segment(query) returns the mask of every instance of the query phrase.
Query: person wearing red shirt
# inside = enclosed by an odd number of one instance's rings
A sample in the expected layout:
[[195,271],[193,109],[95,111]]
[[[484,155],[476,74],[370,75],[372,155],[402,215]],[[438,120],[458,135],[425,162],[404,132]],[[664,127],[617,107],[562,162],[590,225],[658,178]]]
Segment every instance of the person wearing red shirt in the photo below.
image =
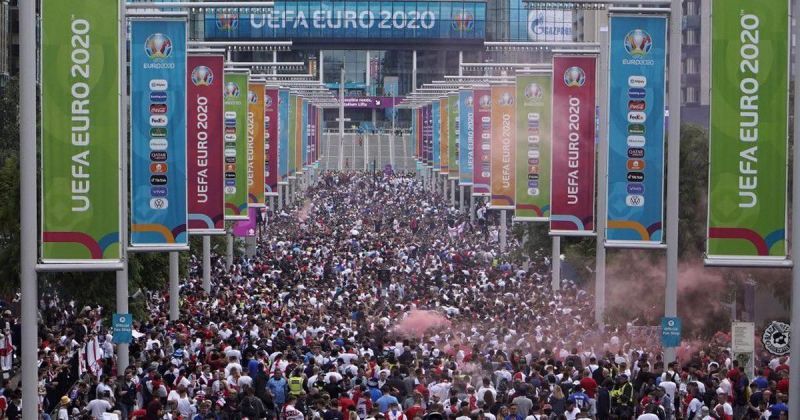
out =
[[582,375],[582,379],[580,381],[580,385],[583,389],[588,397],[592,400],[596,398],[596,392],[598,385],[596,381],[592,378],[588,370],[584,370]]

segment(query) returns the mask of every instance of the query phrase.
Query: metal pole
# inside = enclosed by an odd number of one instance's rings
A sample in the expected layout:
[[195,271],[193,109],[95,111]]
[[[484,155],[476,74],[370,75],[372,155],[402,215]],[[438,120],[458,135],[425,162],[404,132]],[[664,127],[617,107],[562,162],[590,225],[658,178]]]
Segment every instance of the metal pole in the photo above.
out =
[[[604,318],[606,303],[606,250],[605,245],[607,209],[607,188],[608,132],[607,108],[608,104],[608,83],[603,82],[599,84],[599,107],[598,116],[600,124],[597,148],[597,210],[596,227],[597,231],[596,244],[595,289],[595,301],[594,320],[600,331],[604,330]],[[608,74],[609,33],[607,12],[601,12],[597,15],[600,22],[599,40],[601,45],[599,57],[599,69],[598,74],[606,78]]]
[[469,202],[469,211],[470,215],[469,215],[471,224],[472,223],[474,223],[475,219],[475,206],[474,187],[470,187]]
[[413,50],[412,53],[412,84],[413,88],[412,91],[417,89],[417,50]]
[[500,249],[501,253],[505,253],[507,244],[507,210],[501,210],[500,227]]
[[36,170],[37,166],[36,107],[36,30],[37,24],[34,1],[19,2],[20,70],[20,93],[19,97],[20,133],[20,272],[21,294],[21,365],[25,367],[21,371],[22,393],[22,411],[24,420],[38,420],[38,371],[32,367],[37,366],[37,347],[38,326],[37,322],[38,288],[38,280],[35,268],[37,257],[37,187]]
[[[800,195],[795,188],[792,198],[791,248],[792,270],[791,309],[791,337],[800,337],[800,241],[800,201]],[[789,387],[795,392],[789,392],[789,410],[795,418],[800,411],[800,374],[800,345],[795,344],[790,347],[790,368],[792,373],[789,377]],[[800,103],[795,99],[794,104],[793,153],[793,162],[792,179],[796,184],[800,179],[800,141],[800,124],[796,123],[800,120]],[[800,2],[794,1],[791,15],[796,19],[800,16]],[[795,53],[794,70],[796,75],[800,68],[800,54],[796,49]],[[800,83],[795,75],[794,90],[794,98],[800,97]],[[795,25],[795,36],[796,38],[800,27]]]
[[278,201],[277,205],[278,207],[278,211],[283,210],[283,205],[284,185],[279,183],[278,188]]
[[250,258],[254,257],[256,252],[256,237],[254,236],[249,236],[247,237],[246,238],[246,248],[247,256]]
[[[118,36],[119,60],[119,115],[120,127],[119,131],[120,155],[120,213],[121,221],[120,232],[121,252],[123,268],[116,272],[116,311],[120,314],[127,314],[129,310],[129,290],[127,245],[128,239],[128,220],[127,145],[127,67],[126,63],[127,33],[125,0],[121,0],[119,8]],[[117,371],[119,376],[123,375],[129,364],[129,343],[119,343],[116,348],[117,352]]]
[[[668,178],[666,196],[667,203],[666,216],[667,265],[666,270],[665,310],[665,317],[677,317],[678,252],[679,182],[680,125],[681,121],[680,102],[680,93],[682,41],[681,23],[682,19],[682,9],[681,0],[672,0],[669,22],[669,55],[668,80],[670,81],[668,90],[669,110],[667,154],[668,155],[667,170]],[[665,354],[664,358],[665,362],[675,361],[675,348],[669,347],[664,349]]]
[[202,286],[204,290],[208,293],[211,289],[211,264],[210,257],[211,239],[209,235],[203,235],[203,253],[202,257],[203,265],[203,281]]
[[179,316],[179,252],[174,251],[169,253],[169,317],[170,321],[176,321]]
[[363,155],[364,159],[363,166],[363,170],[366,172],[368,169],[368,157],[369,151],[368,153],[369,145],[369,135],[365,134],[363,142]]
[[561,261],[560,257],[561,253],[560,240],[560,236],[552,236],[552,260],[551,264],[552,272],[551,286],[553,291],[560,291],[561,269]]
[[233,236],[230,228],[227,232],[226,237],[227,241],[226,246],[226,270],[230,270],[233,264]]
[[339,140],[340,150],[339,157],[339,171],[343,171],[344,153],[344,129],[345,125],[344,116],[344,96],[345,74],[344,66],[342,66],[340,70],[339,102]]
[[462,213],[464,211],[464,207],[465,201],[464,199],[466,187],[463,185],[460,186],[459,203],[459,209]]

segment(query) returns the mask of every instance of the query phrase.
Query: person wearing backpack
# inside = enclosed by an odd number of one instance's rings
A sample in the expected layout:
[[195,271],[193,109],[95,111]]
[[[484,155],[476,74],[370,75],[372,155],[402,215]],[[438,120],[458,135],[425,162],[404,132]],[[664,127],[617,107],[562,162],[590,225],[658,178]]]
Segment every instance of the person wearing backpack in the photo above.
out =
[[250,419],[261,419],[266,417],[265,414],[266,410],[261,400],[255,396],[254,388],[250,387],[246,387],[245,392],[245,396],[241,401],[239,405],[241,415]]

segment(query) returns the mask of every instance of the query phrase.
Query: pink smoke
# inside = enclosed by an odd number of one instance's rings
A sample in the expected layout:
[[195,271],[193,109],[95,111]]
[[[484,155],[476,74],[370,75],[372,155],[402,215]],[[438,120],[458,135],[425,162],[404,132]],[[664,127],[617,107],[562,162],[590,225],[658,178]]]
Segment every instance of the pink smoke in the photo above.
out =
[[450,327],[451,322],[442,315],[434,311],[426,310],[415,310],[410,311],[406,315],[394,328],[394,332],[402,336],[412,338],[421,338],[428,331],[434,329]]
[[308,200],[306,200],[303,205],[297,212],[297,217],[299,221],[303,222],[308,219],[311,207],[311,202]]

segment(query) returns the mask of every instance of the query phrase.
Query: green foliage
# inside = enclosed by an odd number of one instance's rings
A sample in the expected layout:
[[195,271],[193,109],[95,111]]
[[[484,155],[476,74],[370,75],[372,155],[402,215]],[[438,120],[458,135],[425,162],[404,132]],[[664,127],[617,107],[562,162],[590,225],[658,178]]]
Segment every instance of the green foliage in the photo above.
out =
[[0,278],[4,279],[0,283],[0,295],[9,295],[19,289],[20,233],[20,227],[19,164],[16,156],[13,155],[5,159],[0,170]]
[[682,125],[681,130],[680,169],[681,176],[679,188],[679,254],[682,259],[689,260],[697,260],[702,259],[705,247],[707,203],[708,167],[708,133],[701,127],[690,125]]

